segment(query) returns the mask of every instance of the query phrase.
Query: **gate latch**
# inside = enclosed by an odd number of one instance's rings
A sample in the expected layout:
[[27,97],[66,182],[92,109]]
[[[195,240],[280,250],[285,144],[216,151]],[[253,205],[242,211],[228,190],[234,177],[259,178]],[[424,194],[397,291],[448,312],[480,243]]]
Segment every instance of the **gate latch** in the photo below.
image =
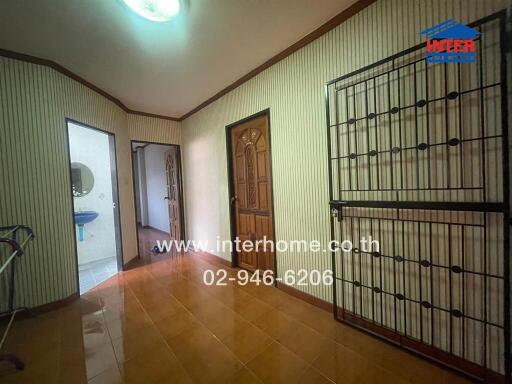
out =
[[329,202],[332,217],[336,217],[340,223],[343,219],[343,207],[348,204],[347,203],[346,201],[334,200]]

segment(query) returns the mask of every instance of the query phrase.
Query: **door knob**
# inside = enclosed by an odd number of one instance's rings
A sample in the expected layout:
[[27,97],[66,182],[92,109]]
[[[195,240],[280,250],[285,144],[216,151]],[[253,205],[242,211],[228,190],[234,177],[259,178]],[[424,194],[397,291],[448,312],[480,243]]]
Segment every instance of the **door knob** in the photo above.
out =
[[232,196],[230,200],[230,204],[233,204],[236,200],[237,202],[238,197],[235,195],[236,196]]
[[170,197],[166,196],[165,195],[164,200],[169,200],[169,198]]

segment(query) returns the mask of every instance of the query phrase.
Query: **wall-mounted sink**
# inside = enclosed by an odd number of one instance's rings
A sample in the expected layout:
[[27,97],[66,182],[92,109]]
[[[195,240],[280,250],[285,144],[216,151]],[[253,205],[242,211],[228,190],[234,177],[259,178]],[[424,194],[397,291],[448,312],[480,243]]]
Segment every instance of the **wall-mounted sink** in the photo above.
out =
[[78,226],[79,232],[79,241],[83,241],[84,237],[83,233],[84,225],[91,222],[97,218],[99,214],[95,211],[80,211],[74,213],[75,224]]

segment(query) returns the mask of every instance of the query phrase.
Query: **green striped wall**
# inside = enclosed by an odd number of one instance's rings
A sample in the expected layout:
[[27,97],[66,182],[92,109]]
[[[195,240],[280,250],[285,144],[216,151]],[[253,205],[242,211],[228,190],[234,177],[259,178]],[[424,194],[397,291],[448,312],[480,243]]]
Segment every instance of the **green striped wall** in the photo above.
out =
[[[317,239],[326,244],[329,238],[327,151],[324,88],[326,82],[421,42],[419,31],[451,17],[461,22],[467,23],[506,7],[508,2],[504,0],[460,0],[454,1],[442,0],[380,0],[305,47],[271,67],[184,121],[182,130],[185,198],[188,238],[206,241],[214,244],[218,235],[223,239],[229,239],[228,191],[225,126],[270,107],[276,240]],[[311,254],[283,252],[277,254],[278,271],[303,268],[324,270],[330,268],[330,256],[326,254]],[[310,286],[296,288],[331,302],[331,287]],[[230,260],[230,252],[219,252],[219,256]]]
[[130,139],[135,140],[159,142],[169,144],[180,144],[181,140],[180,126],[180,122],[169,120],[159,119],[138,115],[127,114],[127,123]]
[[[48,67],[5,58],[0,59],[0,225],[24,223],[33,227],[37,237],[30,245],[25,256],[20,261],[17,276],[17,304],[32,307],[65,298],[76,292],[76,263],[73,240],[74,226],[72,218],[65,117],[114,133],[116,138],[124,262],[136,256],[136,243],[130,148],[130,138],[169,143],[179,143],[179,127],[175,123],[164,120],[128,115],[116,105],[92,90]],[[5,308],[5,285],[0,285],[0,306]]]

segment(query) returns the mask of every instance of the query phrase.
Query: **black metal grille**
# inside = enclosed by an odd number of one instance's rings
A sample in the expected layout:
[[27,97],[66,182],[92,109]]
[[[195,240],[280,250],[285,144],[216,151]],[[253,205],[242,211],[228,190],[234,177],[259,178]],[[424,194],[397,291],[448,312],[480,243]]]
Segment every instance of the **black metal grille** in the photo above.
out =
[[[477,39],[477,60],[474,64],[425,63],[423,44],[329,82],[326,87],[330,176],[331,236],[333,240],[351,240],[354,246],[351,252],[333,252],[334,306],[336,318],[386,338],[404,347],[433,358],[480,379],[490,381],[510,376],[510,310],[508,130],[505,40],[505,13],[500,12],[470,25],[482,32]],[[359,239],[370,236],[380,242],[380,249],[365,247]]]

